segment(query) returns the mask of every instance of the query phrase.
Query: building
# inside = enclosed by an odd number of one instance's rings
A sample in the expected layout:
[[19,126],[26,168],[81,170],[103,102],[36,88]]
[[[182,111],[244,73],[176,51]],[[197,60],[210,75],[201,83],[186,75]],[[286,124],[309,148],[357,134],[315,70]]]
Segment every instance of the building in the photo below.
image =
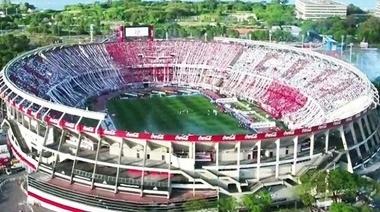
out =
[[296,13],[296,17],[299,19],[319,19],[323,18],[336,17],[345,18],[347,15],[347,6],[343,4],[328,0],[297,0],[295,1]]
[[375,17],[376,17],[380,18],[380,0],[378,0],[376,4],[376,5],[375,14],[374,12]]
[[[379,114],[373,109],[380,101],[375,88],[360,70],[340,60],[308,50],[270,43],[236,39],[216,38],[215,42],[178,41],[101,43],[46,47],[22,54],[6,65],[0,75],[0,95],[8,115],[1,126],[8,132],[8,142],[13,153],[29,171],[27,191],[29,203],[34,203],[54,211],[134,211],[138,210],[181,211],[186,201],[196,198],[214,201],[222,194],[233,196],[256,192],[266,185],[291,185],[297,183],[300,176],[311,169],[319,168],[340,167],[351,172],[361,169],[378,152],[380,145]],[[194,135],[153,134],[145,132],[130,132],[106,129],[106,113],[81,109],[75,105],[87,95],[109,92],[110,88],[121,87],[128,83],[140,83],[144,81],[160,85],[172,83],[187,88],[217,89],[225,96],[235,95],[248,101],[258,101],[270,114],[279,114],[290,129],[252,134],[220,135]],[[55,89],[61,91],[60,103],[45,100],[45,93],[54,93]],[[168,55],[174,55],[178,60],[174,63],[161,62]],[[148,74],[139,79],[152,65],[157,75]],[[64,82],[73,78],[76,74],[81,86],[76,86],[74,81]],[[81,120],[88,118],[97,121],[95,125]],[[165,55],[158,62],[152,55]],[[141,58],[142,54],[153,54],[148,58]],[[131,82],[131,72],[138,75]],[[97,77],[102,73],[108,73],[107,77]],[[74,86],[64,90],[59,86]]]

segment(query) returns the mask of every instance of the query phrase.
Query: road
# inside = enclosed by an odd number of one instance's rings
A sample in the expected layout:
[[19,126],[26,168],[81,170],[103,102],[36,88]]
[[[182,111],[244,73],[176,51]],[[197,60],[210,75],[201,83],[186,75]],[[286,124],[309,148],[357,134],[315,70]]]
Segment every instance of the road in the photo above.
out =
[[[25,192],[27,187],[25,179],[28,173],[24,172],[20,172],[10,175],[0,175],[0,179],[1,178],[10,180],[4,184],[0,191],[0,211],[9,212],[50,212],[50,211],[41,207],[37,206],[31,206],[27,204],[27,196]],[[23,185],[24,191],[21,188]]]
[[21,172],[13,175],[2,175],[0,178],[12,180],[7,182],[6,182],[1,189],[0,198],[0,205],[1,211],[13,212],[17,212],[21,211],[26,212],[33,212],[33,210],[28,207],[27,202],[27,195],[22,191],[20,187],[22,180],[26,175],[26,173],[25,172]]

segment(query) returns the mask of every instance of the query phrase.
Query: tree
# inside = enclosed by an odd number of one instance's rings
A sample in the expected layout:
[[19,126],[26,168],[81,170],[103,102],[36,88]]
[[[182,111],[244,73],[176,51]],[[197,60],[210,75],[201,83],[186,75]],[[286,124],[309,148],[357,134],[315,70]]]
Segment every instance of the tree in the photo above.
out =
[[346,203],[334,203],[329,207],[329,211],[332,212],[359,212],[359,209],[356,208]]
[[217,206],[211,202],[211,203],[203,199],[194,199],[187,201],[184,205],[184,207],[186,211],[196,211],[204,209],[213,208],[214,208]]
[[374,212],[374,210],[370,207],[367,205],[363,205],[362,207],[361,205],[360,211],[363,212]]
[[369,19],[360,24],[357,30],[357,36],[359,40],[365,40],[371,43],[375,43],[379,41],[380,39],[380,21],[378,18],[374,17],[370,17]]
[[361,8],[356,6],[352,4],[349,4],[347,7],[347,15],[358,14],[363,14],[365,13]]
[[2,67],[12,59],[20,53],[25,51],[30,50],[30,48],[29,44],[30,40],[24,35],[20,36],[15,36],[12,34],[7,34],[3,36],[0,36],[0,66]]
[[236,199],[232,197],[227,197],[229,198],[223,198],[219,199],[218,204],[218,206],[219,212],[235,212],[237,208],[237,203]]
[[315,202],[315,198],[310,194],[306,193],[301,195],[300,194],[300,199],[302,203],[306,206],[311,207]]
[[252,194],[244,195],[243,198],[243,205],[251,212],[260,212],[264,211],[269,208],[272,202],[272,198],[269,192],[265,191],[263,191],[256,194]]
[[272,0],[272,3],[283,4],[288,4],[289,2],[289,0]]

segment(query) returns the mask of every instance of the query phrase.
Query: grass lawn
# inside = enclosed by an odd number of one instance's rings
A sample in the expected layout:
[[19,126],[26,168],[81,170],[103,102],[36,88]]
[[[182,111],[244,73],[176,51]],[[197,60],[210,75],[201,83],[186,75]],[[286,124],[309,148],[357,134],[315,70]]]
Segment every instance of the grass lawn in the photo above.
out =
[[[146,130],[153,133],[190,134],[229,134],[248,133],[248,130],[239,127],[237,119],[227,114],[219,112],[215,117],[212,113],[208,116],[208,110],[213,110],[217,107],[211,103],[209,99],[199,95],[194,96],[160,97],[137,99],[114,99],[107,102],[108,114],[114,114],[112,117],[118,129],[136,132],[142,132]],[[189,113],[185,113],[179,114],[179,112],[189,110]]]

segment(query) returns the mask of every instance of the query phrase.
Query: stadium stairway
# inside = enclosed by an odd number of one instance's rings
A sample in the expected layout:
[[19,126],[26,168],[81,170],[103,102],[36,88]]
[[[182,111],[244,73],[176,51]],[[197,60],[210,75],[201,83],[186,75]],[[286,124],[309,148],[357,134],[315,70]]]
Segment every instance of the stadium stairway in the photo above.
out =
[[340,151],[339,154],[334,154],[335,152],[333,154],[333,157],[331,158],[329,163],[323,167],[320,168],[324,170],[330,169],[335,166],[333,165],[335,164],[340,160],[343,155],[347,153],[346,151]]
[[243,50],[244,49],[240,50],[234,58],[229,65],[232,66],[239,60],[241,56],[244,52]]
[[285,179],[289,179],[289,176],[287,175],[283,175],[285,176],[280,176],[281,179],[277,179],[274,177],[270,177],[262,179],[260,179],[260,181],[253,184],[249,186],[250,193],[254,193],[258,191],[262,188],[264,187],[268,187],[278,185],[284,185],[288,187],[292,187],[293,186],[288,183],[287,183]]
[[[327,167],[327,165],[331,163],[328,162],[331,161],[331,157],[335,157],[337,155],[330,151],[327,153],[322,153],[319,158],[318,156],[310,165],[302,167],[296,174],[297,175],[293,176],[293,181],[299,184],[301,184],[301,183],[300,179],[302,175],[306,173],[310,170],[319,169],[323,169],[323,167]],[[337,157],[339,158],[342,157],[338,155]],[[329,163],[326,165],[324,164]]]
[[222,193],[227,195],[231,195],[231,192],[228,191],[226,186],[220,182],[217,178],[211,179],[196,172],[195,171],[193,172],[186,170],[181,170],[181,171],[184,176],[189,178],[189,181],[200,182],[207,186],[211,189],[218,190]]
[[7,125],[10,127],[21,149],[24,153],[29,154],[30,152],[30,151],[27,145],[25,140],[24,139],[19,128],[19,127],[15,121],[6,119],[8,120],[4,120],[1,127],[4,128],[6,124]]
[[[231,177],[227,176],[222,176],[210,170],[204,169],[197,169],[194,171],[202,177],[200,178],[203,178],[208,179],[213,182],[210,184],[215,184],[228,190],[229,193],[237,193],[235,192],[241,193],[242,191],[240,183]],[[233,184],[236,186],[236,189],[229,189],[229,185],[230,185]]]

